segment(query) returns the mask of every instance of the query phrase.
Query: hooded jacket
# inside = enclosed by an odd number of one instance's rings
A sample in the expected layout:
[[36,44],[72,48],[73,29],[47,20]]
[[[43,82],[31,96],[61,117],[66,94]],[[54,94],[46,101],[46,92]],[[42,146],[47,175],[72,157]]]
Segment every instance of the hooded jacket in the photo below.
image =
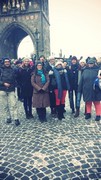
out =
[[[15,76],[16,78],[14,70],[11,66],[7,67],[6,66],[2,66],[0,69],[0,91],[5,91],[10,92],[15,91],[15,90],[16,79]],[[4,83],[8,83],[11,85],[9,87],[5,87],[4,84]]]

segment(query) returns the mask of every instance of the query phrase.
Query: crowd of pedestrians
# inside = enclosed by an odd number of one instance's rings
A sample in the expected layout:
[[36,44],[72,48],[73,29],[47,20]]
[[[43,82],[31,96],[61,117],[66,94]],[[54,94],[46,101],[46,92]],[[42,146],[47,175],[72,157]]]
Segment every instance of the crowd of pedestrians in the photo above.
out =
[[[20,100],[23,104],[25,115],[27,119],[34,118],[33,112],[33,108],[35,108],[39,119],[42,123],[47,121],[47,107],[50,107],[50,110],[52,118],[57,118],[61,120],[65,118],[64,114],[67,110],[65,105],[68,100],[70,106],[71,112],[74,116],[74,119],[78,117],[80,113],[80,107],[81,99],[82,97],[85,104],[84,107],[84,111],[85,119],[90,119],[92,112],[92,104],[94,104],[96,116],[94,120],[99,121],[101,117],[101,58],[97,59],[94,56],[93,58],[89,57],[86,60],[82,57],[79,61],[76,56],[72,56],[68,59],[49,57],[47,61],[42,54],[37,62],[33,61],[33,59],[25,58],[17,60],[16,59],[13,63],[8,57],[4,58],[0,61],[0,104],[3,102],[4,109],[6,114],[6,122],[10,123],[14,120],[16,126],[20,125],[20,121],[18,117],[18,112],[17,101]],[[17,97],[16,99],[15,88],[17,91]]]

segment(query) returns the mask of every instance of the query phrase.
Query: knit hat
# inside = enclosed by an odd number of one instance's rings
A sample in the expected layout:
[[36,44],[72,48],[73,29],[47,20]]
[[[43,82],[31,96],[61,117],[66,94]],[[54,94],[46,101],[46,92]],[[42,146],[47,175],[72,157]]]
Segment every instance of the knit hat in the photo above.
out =
[[3,62],[7,61],[11,61],[8,57],[4,57],[3,59],[2,57]]
[[39,60],[36,64],[36,66],[39,65],[43,66],[42,62],[40,61]]
[[96,62],[94,58],[90,58],[89,60],[88,58],[87,64],[95,64],[95,62]]
[[86,60],[85,59],[81,59],[79,62],[79,65],[81,63],[85,63],[86,65]]
[[72,60],[76,60],[77,62],[77,58],[78,57],[74,56],[71,58],[71,62]]
[[64,64],[60,61],[57,61],[55,65],[56,68],[58,65],[64,66],[62,65]]

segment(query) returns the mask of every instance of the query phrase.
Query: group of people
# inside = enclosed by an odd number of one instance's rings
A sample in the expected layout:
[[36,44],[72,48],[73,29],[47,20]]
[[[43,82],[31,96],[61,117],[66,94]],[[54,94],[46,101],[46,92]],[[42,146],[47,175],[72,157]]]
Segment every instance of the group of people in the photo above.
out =
[[76,56],[72,56],[68,64],[68,59],[55,59],[54,57],[50,57],[47,61],[42,54],[37,62],[33,62],[28,58],[23,58],[23,60],[17,60],[12,66],[10,58],[3,58],[2,62],[0,66],[0,105],[3,99],[3,105],[5,109],[6,116],[7,118],[5,122],[10,123],[14,120],[16,126],[20,125],[20,121],[18,117],[17,99],[15,93],[15,87],[17,90],[17,94],[18,98],[23,104],[24,109],[25,113],[27,119],[34,118],[32,108],[36,108],[36,112],[39,118],[42,123],[47,121],[46,110],[47,107],[50,107],[52,117],[54,118],[56,117],[60,120],[66,117],[63,115],[66,111],[65,103],[69,100],[71,111],[75,118],[79,116],[80,112],[80,104],[82,95],[83,95],[83,99],[85,103],[85,119],[91,118],[91,111],[92,103],[94,103],[96,114],[95,121],[99,121],[101,117],[101,61],[97,62],[96,58],[88,57],[85,61],[85,59],[78,60]]

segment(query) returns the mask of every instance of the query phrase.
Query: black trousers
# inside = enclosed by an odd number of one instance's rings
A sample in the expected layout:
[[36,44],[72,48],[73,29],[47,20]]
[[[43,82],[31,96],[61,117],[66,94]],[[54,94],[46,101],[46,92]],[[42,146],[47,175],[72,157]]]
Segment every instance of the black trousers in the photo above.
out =
[[75,110],[75,107],[77,110],[77,90],[72,90],[70,91],[69,92],[69,98],[70,108],[73,110]]
[[51,113],[55,113],[56,111],[56,100],[54,91],[50,91],[49,93],[50,103]]
[[46,108],[36,108],[37,113],[40,121],[45,121],[46,119]]
[[29,115],[27,114],[31,115],[32,113],[32,96],[30,97],[24,97],[23,100],[23,104],[26,115]]

